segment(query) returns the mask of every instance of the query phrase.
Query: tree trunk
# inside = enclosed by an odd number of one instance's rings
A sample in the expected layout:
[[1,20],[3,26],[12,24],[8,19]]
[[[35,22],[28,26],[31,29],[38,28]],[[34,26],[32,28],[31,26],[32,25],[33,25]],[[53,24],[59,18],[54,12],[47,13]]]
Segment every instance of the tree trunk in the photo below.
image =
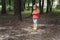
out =
[[41,15],[41,9],[42,11],[41,4],[41,0],[39,0],[39,5],[40,13]]
[[18,16],[16,17],[22,21],[21,9],[21,0],[14,0],[14,8],[15,16]]
[[30,0],[28,0],[28,11],[29,9]]
[[1,0],[0,1],[0,6],[2,4],[1,1]]
[[9,0],[9,11],[11,11],[11,0]]
[[21,0],[21,11],[24,11],[24,0]]
[[58,4],[56,8],[60,9],[60,0],[56,0],[58,1]]
[[32,12],[33,10],[33,5],[35,4],[35,0],[32,0]]
[[32,0],[32,5],[36,4],[35,3],[35,0]]
[[59,6],[60,4],[60,0],[59,1]]
[[50,12],[52,12],[53,1],[55,0],[51,0],[51,3]]
[[47,8],[46,13],[49,13],[50,11],[50,0],[47,0]]
[[42,0],[41,12],[42,13],[43,13],[44,1],[45,0]]
[[60,0],[59,1],[58,7],[60,10]]
[[25,10],[25,6],[26,0],[24,0],[24,8]]
[[1,0],[2,4],[2,12],[1,10],[3,16],[4,15],[6,14],[6,5],[5,0]]

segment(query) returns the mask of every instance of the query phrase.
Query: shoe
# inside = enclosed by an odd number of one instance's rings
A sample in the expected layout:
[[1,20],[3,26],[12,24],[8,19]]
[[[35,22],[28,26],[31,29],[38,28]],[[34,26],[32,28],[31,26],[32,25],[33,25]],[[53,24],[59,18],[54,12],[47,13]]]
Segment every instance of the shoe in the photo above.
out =
[[35,26],[34,25],[33,30],[37,30],[37,26]]

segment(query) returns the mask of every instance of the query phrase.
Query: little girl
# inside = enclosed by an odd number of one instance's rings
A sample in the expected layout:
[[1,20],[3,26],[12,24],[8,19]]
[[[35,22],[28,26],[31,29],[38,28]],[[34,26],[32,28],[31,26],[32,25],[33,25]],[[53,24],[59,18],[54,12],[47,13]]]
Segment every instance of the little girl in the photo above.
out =
[[32,17],[33,19],[34,27],[33,25],[33,30],[37,30],[37,21],[39,17],[39,13],[40,13],[38,9],[36,3],[33,7]]

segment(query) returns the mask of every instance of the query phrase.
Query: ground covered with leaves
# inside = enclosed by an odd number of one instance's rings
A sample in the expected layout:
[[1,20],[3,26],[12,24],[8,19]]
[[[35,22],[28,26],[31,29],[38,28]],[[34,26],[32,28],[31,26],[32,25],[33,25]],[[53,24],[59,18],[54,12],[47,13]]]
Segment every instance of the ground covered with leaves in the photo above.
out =
[[33,23],[32,18],[30,17],[25,18],[27,17],[23,17],[23,21],[16,20],[18,19],[14,16],[0,16],[0,40],[60,40],[60,16],[52,15],[41,15],[39,20],[38,21],[38,30],[34,31],[35,30],[32,30],[33,25],[32,27]]

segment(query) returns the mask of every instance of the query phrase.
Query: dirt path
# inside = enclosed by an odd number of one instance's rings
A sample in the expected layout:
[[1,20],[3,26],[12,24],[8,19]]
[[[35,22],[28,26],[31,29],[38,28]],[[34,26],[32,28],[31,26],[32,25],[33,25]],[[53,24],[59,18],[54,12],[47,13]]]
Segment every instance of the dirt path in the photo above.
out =
[[[25,18],[25,19],[23,19],[24,20],[22,23],[21,21],[14,20],[15,18],[14,19],[10,17],[10,18],[9,17],[5,19],[4,19],[4,17],[3,18],[1,18],[1,20],[0,20],[0,40],[60,40],[60,24],[59,23],[60,23],[60,18],[59,17],[50,17],[50,18],[49,17],[47,18],[45,16],[41,16],[40,19],[38,20],[38,24],[39,26],[38,27],[39,29],[37,31],[32,30],[32,25],[33,23],[31,18]],[[6,19],[8,19],[7,21]],[[8,18],[9,18],[9,19]],[[4,20],[3,19],[4,19]],[[43,25],[42,25],[43,24]]]
[[[10,27],[1,27],[0,32],[0,40],[60,40],[60,26],[56,25],[54,26],[48,27],[44,27],[40,28],[36,31],[35,31],[31,29],[33,28],[29,27],[18,29],[13,29],[13,27],[8,28]],[[57,28],[56,29],[56,27],[57,27]]]

